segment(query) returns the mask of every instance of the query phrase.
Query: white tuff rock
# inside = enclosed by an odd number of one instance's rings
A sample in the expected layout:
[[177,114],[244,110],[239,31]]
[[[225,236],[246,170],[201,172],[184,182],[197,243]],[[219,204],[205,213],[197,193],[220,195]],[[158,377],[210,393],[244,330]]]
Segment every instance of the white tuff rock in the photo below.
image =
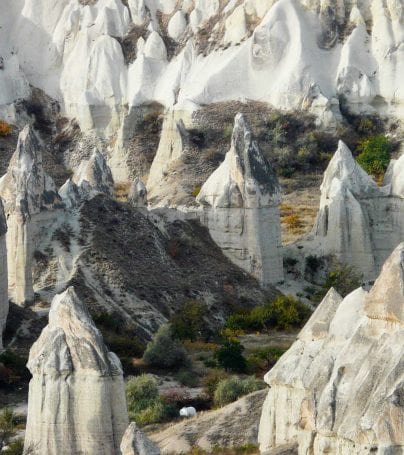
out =
[[207,226],[213,239],[223,250],[226,255],[235,263],[253,275],[265,286],[282,280],[283,276],[281,249],[280,217],[279,212],[280,190],[276,176],[271,167],[260,151],[257,144],[252,137],[243,115],[237,114],[235,121],[230,151],[226,155],[225,160],[203,185],[197,199],[202,207],[201,222]]
[[123,437],[122,442],[120,447],[122,455],[160,455],[160,451],[158,447],[138,428],[136,424],[132,422],[128,427]]
[[128,201],[135,207],[147,207],[147,191],[145,186],[140,178],[136,177],[132,183],[128,195]]
[[299,335],[297,340],[265,378],[270,388],[262,413],[259,436],[261,453],[269,453],[272,449],[285,444],[298,443],[300,455],[307,454],[318,455],[326,453],[346,455],[401,453],[404,449],[404,420],[403,393],[404,375],[402,366],[404,339],[404,242],[394,250],[384,265],[380,275],[369,292],[359,288],[343,299],[333,290],[329,292]]
[[7,257],[6,236],[7,228],[6,219],[4,213],[3,205],[0,198],[0,353],[3,349],[3,338],[2,336],[6,325],[7,317],[9,309],[8,292],[7,262]]
[[361,167],[355,160],[347,146],[341,140],[338,148],[325,173],[321,187],[321,195],[320,206],[313,232],[314,236],[319,242],[320,254],[335,254],[341,261],[351,264],[364,274],[364,277],[370,280],[375,278],[385,260],[399,242],[404,239],[404,197],[400,193],[402,158],[390,166],[388,178],[389,182],[386,188],[379,188],[374,181]]
[[26,126],[20,134],[16,150],[11,159],[7,172],[0,180],[0,196],[3,200],[8,227],[7,238],[8,270],[8,282],[10,298],[20,305],[33,300],[32,267],[32,258],[35,246],[35,237],[43,220],[48,218],[53,210],[62,207],[61,200],[57,192],[53,181],[49,175],[45,173],[42,164],[42,156],[40,143],[31,126]]
[[120,455],[119,445],[128,423],[123,377],[120,362],[116,355],[108,351],[85,306],[70,287],[64,292],[54,297],[49,315],[49,322],[31,349],[28,364],[32,377],[29,389],[28,415],[24,449],[26,454],[71,455],[80,453],[106,455]]

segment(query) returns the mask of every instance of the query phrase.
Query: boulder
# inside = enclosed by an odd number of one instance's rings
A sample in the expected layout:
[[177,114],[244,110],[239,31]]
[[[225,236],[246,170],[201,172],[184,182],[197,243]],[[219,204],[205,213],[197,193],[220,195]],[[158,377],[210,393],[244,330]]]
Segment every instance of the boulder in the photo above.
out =
[[404,334],[404,243],[401,243],[390,255],[372,289],[368,292],[360,288],[343,299],[333,290],[329,292],[299,335],[297,340],[264,378],[270,387],[261,418],[259,436],[261,453],[271,453],[274,448],[287,444],[299,444],[298,454],[316,454],[330,453],[344,455],[373,453],[377,454],[400,453],[404,450],[404,409],[402,405],[404,374],[402,367]]
[[85,306],[78,298],[71,286],[64,293],[54,296],[49,315],[49,322],[31,349],[27,366],[33,376],[29,388],[28,414],[24,449],[26,454],[73,455],[81,453],[107,455],[120,454],[119,445],[128,423],[123,375],[120,362],[116,355],[107,350],[101,334],[95,326]]
[[122,455],[160,455],[160,451],[158,447],[140,430],[133,421],[128,427],[123,437],[122,442],[120,448]]
[[235,121],[230,150],[222,163],[203,185],[197,199],[201,207],[201,222],[207,226],[213,239],[230,259],[258,279],[263,286],[282,280],[283,276],[279,206],[280,202],[280,188],[275,174],[255,141],[243,115],[237,114]]

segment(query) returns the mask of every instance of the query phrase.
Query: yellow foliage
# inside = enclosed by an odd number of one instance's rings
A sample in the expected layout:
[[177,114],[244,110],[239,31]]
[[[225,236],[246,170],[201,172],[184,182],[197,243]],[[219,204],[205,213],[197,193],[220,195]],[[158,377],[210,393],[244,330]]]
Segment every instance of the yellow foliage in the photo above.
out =
[[6,122],[1,120],[0,121],[0,136],[6,136],[11,134],[12,130],[12,126]]

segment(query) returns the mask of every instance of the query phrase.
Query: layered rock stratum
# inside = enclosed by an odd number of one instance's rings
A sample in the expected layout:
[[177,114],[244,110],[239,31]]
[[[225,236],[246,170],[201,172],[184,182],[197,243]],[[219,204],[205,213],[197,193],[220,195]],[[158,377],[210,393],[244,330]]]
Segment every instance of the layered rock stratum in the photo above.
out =
[[280,202],[280,188],[274,171],[260,151],[242,114],[238,114],[235,119],[230,150],[222,163],[203,185],[196,199],[202,207],[201,222],[207,226],[213,239],[233,262],[257,278],[264,287],[282,280],[283,276],[279,206]]
[[49,322],[31,349],[28,364],[32,377],[29,390],[28,415],[24,449],[27,454],[69,455],[81,453],[107,455],[120,454],[120,444],[128,422],[124,385],[120,361],[114,353],[108,352],[101,335],[95,326],[85,306],[76,295],[74,290],[71,286],[64,292],[56,296],[53,300],[49,315]]
[[299,454],[333,454],[402,453],[404,445],[403,385],[404,381],[402,364],[403,360],[404,271],[404,243],[401,243],[387,259],[379,276],[369,292],[361,288],[354,291],[343,299],[334,289],[330,290],[299,335],[297,340],[265,378],[270,388],[262,412],[259,435],[261,453],[271,453],[271,449],[285,444],[296,443],[299,447]]

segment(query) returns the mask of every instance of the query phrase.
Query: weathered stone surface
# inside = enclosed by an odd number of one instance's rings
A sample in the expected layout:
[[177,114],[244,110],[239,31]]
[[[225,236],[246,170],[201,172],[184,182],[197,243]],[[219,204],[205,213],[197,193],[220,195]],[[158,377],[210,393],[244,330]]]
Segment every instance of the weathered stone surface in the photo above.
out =
[[299,454],[320,454],[327,453],[344,455],[375,453],[379,454],[400,453],[404,450],[404,409],[402,405],[404,374],[402,366],[404,339],[404,243],[401,243],[389,257],[372,289],[368,293],[360,288],[350,294],[342,300],[332,289],[327,295],[300,334],[298,339],[265,378],[270,387],[261,418],[259,438],[262,453],[270,453],[271,449],[284,444],[297,443],[299,447]]
[[379,188],[374,181],[356,162],[347,146],[340,141],[338,148],[325,173],[321,189],[321,195],[320,206],[313,232],[314,236],[319,242],[318,250],[320,254],[335,254],[341,261],[351,264],[364,274],[365,279],[371,280],[375,278],[380,270],[383,263],[398,243],[404,239],[404,197],[400,194],[402,158],[391,165],[387,176],[388,184],[385,188]]
[[111,171],[103,155],[95,148],[89,160],[86,160],[82,162],[72,178],[72,182],[78,187],[82,199],[87,199],[101,193],[112,196],[114,193],[114,182]]
[[32,269],[32,258],[35,245],[35,235],[43,219],[53,210],[63,206],[52,179],[45,172],[42,165],[42,156],[40,143],[31,126],[27,125],[20,134],[16,150],[10,162],[7,173],[0,180],[0,196],[3,200],[8,227],[7,238],[8,270],[8,282],[10,298],[20,305],[33,300]]
[[6,324],[9,307],[8,294],[7,258],[6,235],[7,229],[7,225],[2,202],[0,198],[0,353],[3,348],[3,339],[2,335]]
[[160,455],[160,451],[158,447],[140,430],[133,421],[128,427],[123,437],[122,442],[120,448],[123,455]]
[[132,183],[128,195],[128,201],[135,207],[147,207],[147,191],[145,186],[143,182],[137,177],[136,177]]
[[25,453],[57,455],[96,454],[105,455],[120,454],[119,446],[128,423],[123,377],[120,362],[116,355],[108,351],[85,306],[77,297],[72,286],[53,299],[48,324],[32,347],[27,365],[33,377],[30,383],[27,426],[25,440]]
[[256,277],[264,286],[281,280],[283,276],[281,249],[280,220],[279,216],[280,190],[276,176],[269,164],[260,151],[257,144],[251,137],[251,133],[242,114],[237,114],[235,123],[230,151],[226,155],[225,160],[204,184],[197,198],[202,207],[201,222],[207,226],[212,237],[230,259],[238,265]]

